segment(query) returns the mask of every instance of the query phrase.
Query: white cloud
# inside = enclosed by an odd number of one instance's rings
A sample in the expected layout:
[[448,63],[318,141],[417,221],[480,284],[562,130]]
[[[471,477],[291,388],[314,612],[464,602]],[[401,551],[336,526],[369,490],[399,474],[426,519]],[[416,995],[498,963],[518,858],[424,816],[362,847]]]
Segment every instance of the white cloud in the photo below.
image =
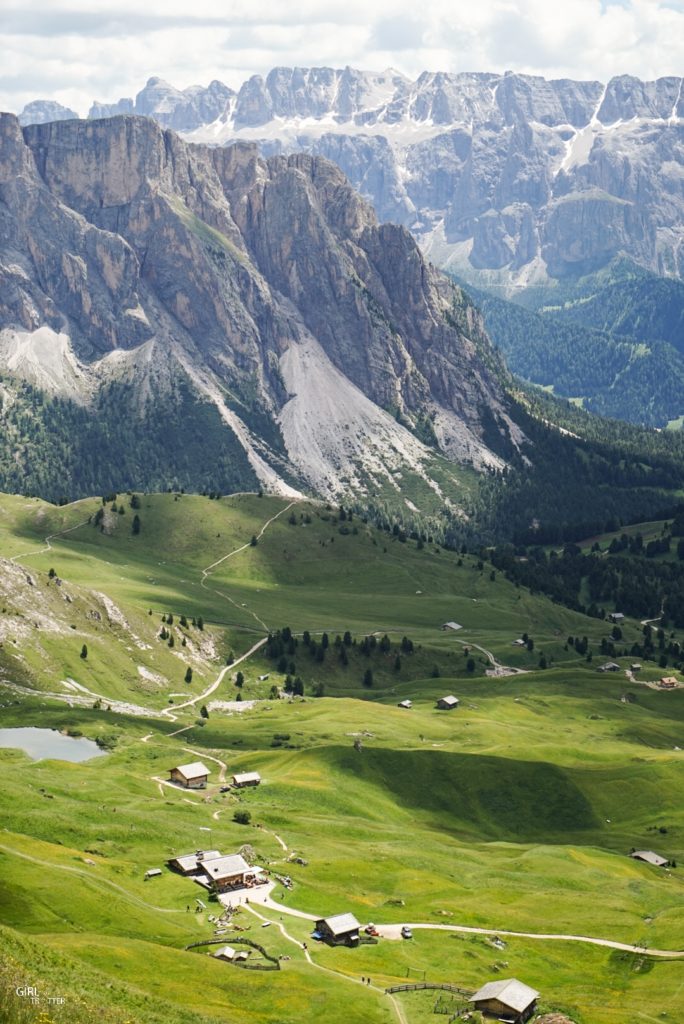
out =
[[626,72],[644,78],[684,74],[684,3],[680,0],[571,0],[563,4],[537,0],[431,0],[416,5],[415,0],[300,0],[296,7],[267,0],[193,0],[146,0],[61,0],[5,0],[0,28],[0,109],[20,110],[30,98],[53,98],[85,114],[93,98],[110,101],[136,93],[153,73],[180,87],[217,78],[236,88],[252,73],[266,73],[273,65],[348,65],[379,70],[390,65],[413,77],[423,70],[511,70],[553,77],[604,79]]

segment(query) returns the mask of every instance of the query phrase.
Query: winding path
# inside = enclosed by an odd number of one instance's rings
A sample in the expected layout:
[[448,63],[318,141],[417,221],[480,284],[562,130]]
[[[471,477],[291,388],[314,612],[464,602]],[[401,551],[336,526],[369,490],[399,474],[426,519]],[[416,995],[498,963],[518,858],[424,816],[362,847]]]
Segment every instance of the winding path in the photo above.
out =
[[[446,931],[469,934],[476,934],[548,941],[562,941],[577,942],[663,958],[684,958],[684,951],[671,951],[655,949],[648,947],[587,936],[552,933],[535,933],[467,926],[425,923],[409,923],[408,927],[413,930],[431,930]],[[381,925],[376,926],[382,937],[396,939],[400,938],[402,925]]]
[[[312,967],[354,984],[359,985],[368,990],[373,991],[380,995],[385,995],[385,989],[372,984],[368,985],[360,979],[319,964],[312,958],[306,945],[289,934],[281,922],[275,922],[259,913],[250,903],[245,908],[263,923],[274,924],[280,931],[284,938],[294,944],[302,951],[305,958]],[[391,994],[387,994],[389,999],[393,1006],[400,1024],[408,1024],[403,1009],[398,1002]]]
[[[637,944],[632,944],[601,938],[580,935],[556,933],[539,933],[450,924],[426,923],[375,924],[382,937],[388,939],[401,939],[401,927],[408,927],[413,931],[430,930],[493,936],[503,936],[545,941],[577,942],[639,954],[644,954],[660,958],[673,959],[684,958],[684,950],[661,950]],[[260,901],[261,905],[282,914],[304,918],[312,921],[317,919],[316,915],[307,914],[271,900],[270,896]]]
[[496,658],[492,652],[478,644],[471,641],[457,639],[456,642],[465,647],[477,649],[487,657],[494,670],[494,675],[502,677],[526,674],[528,670],[502,665]]
[[222,669],[219,673],[215,681],[202,693],[180,704],[176,704],[171,708],[166,708],[161,711],[162,716],[170,717],[172,721],[177,719],[176,712],[187,707],[193,706],[199,702],[204,700],[214,692],[221,684],[226,674],[253,654],[267,642],[268,637],[263,637],[256,643],[244,654]]
[[[215,588],[208,588],[207,579],[215,568],[234,556],[252,546],[252,540],[232,550],[202,570],[200,586],[204,589],[211,589],[213,593],[217,594],[229,602],[235,607],[242,611],[242,607],[232,597],[224,592]],[[256,537],[257,541],[261,539],[269,526],[292,507],[298,503],[299,499],[292,501],[264,523]],[[248,614],[250,614],[262,628],[268,631],[268,626],[257,613],[247,609]]]
[[42,547],[30,550],[13,556],[9,561],[15,565],[21,559],[52,550],[51,540],[63,536],[80,528],[86,525],[90,522],[90,516],[89,518],[73,526],[46,536],[44,539]]

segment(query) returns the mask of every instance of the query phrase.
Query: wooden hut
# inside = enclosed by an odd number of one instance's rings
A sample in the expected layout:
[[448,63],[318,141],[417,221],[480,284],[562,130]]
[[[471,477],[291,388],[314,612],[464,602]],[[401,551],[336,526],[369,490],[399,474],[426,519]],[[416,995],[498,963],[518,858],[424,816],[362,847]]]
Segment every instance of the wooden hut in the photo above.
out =
[[207,784],[209,771],[203,763],[199,762],[196,762],[179,766],[170,769],[170,781],[189,789],[204,789]]
[[360,942],[360,924],[352,913],[344,913],[316,921],[315,930],[318,936],[331,945],[342,945],[355,946]]
[[244,887],[250,879],[254,879],[257,870],[250,866],[240,854],[222,856],[209,860],[205,859],[202,863],[202,873],[215,891],[222,892]]
[[262,782],[259,772],[246,772],[232,775],[232,783],[235,788],[256,787]]
[[524,1024],[534,1014],[539,993],[535,990],[516,979],[507,979],[485,983],[469,1000],[483,1015],[493,1017],[511,1024]]

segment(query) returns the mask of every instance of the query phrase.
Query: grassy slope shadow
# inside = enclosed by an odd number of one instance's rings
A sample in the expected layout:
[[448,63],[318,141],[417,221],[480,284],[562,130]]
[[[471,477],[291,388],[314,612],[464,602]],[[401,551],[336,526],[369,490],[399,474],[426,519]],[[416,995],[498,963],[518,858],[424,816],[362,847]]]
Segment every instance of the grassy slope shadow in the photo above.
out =
[[572,773],[549,763],[517,761],[497,757],[433,751],[397,751],[389,749],[364,749],[361,753],[341,748],[330,748],[325,753],[342,777],[352,775],[359,781],[384,788],[399,805],[439,816],[434,821],[435,827],[504,840],[537,842],[561,835],[597,829],[601,826],[589,802],[572,778]]

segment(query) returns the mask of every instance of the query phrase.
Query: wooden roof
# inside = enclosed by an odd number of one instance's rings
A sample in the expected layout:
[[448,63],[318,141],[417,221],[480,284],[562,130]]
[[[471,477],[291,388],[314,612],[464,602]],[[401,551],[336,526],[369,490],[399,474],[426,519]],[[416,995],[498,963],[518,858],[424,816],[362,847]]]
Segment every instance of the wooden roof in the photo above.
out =
[[496,1000],[518,1013],[522,1013],[539,997],[539,992],[516,979],[506,979],[499,981],[488,982],[470,998],[469,1002],[476,1002]]
[[195,762],[183,765],[171,769],[171,771],[176,771],[183,775],[183,777],[189,780],[200,777],[208,776],[210,770],[201,762]]

